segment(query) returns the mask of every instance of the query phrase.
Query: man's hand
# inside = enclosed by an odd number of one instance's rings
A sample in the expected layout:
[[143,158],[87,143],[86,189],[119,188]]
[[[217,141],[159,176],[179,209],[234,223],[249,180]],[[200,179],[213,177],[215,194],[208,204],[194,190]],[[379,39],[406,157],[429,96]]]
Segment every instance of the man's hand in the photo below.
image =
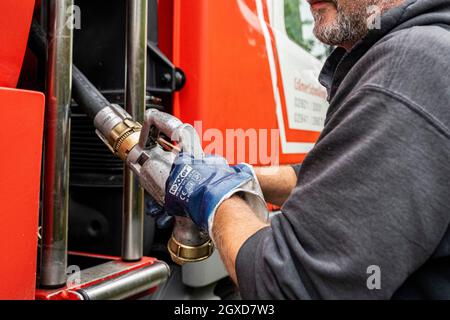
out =
[[266,201],[270,203],[275,205],[282,206],[288,198],[295,187],[297,183],[297,176],[294,170],[291,166],[281,166],[279,167],[256,167],[254,168],[256,175],[258,179]]
[[249,203],[250,202],[256,213],[262,213],[262,218],[267,218],[267,210],[258,185],[256,187],[257,182],[252,173],[251,169],[244,165],[234,167],[230,167],[224,158],[217,156],[206,156],[200,159],[196,159],[192,156],[187,154],[181,153],[175,161],[166,184],[165,196],[166,212],[172,215],[180,215],[189,217],[202,229],[211,233],[211,229],[217,209],[223,201],[238,193]]

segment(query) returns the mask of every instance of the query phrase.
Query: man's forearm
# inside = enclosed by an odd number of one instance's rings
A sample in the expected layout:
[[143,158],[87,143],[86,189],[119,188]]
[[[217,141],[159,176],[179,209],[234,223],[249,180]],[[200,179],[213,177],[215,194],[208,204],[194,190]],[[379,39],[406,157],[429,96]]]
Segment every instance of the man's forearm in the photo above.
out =
[[[218,208],[214,218],[214,224],[212,230],[214,241],[225,265],[227,270],[234,281],[238,284],[237,279],[235,266],[237,257],[240,249],[248,239],[262,229],[270,225],[259,220],[252,210],[243,199],[237,196],[233,197],[223,202]],[[288,198],[297,183],[297,176],[294,170],[291,166],[282,166],[280,167],[262,168],[255,167],[254,169],[264,194],[266,201],[276,205],[282,205]]]
[[233,197],[223,202],[219,207],[214,218],[214,223],[212,231],[215,243],[228,272],[235,283],[237,283],[237,279],[235,267],[236,259],[240,249],[246,241],[260,230],[269,225],[259,220],[244,200],[237,196]]
[[275,205],[282,206],[289,196],[295,187],[297,183],[297,176],[294,170],[291,166],[281,166],[279,167],[271,167],[267,168],[263,167],[256,167],[254,168],[261,187],[266,201],[270,203]]

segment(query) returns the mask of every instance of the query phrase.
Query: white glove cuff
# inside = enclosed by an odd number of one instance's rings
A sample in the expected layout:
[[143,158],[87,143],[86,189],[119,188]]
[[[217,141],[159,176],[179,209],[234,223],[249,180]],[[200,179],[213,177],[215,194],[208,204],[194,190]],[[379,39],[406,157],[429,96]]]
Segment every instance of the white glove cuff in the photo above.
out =
[[227,200],[237,193],[241,193],[243,199],[249,206],[255,214],[257,218],[264,222],[268,222],[269,218],[269,212],[267,208],[267,205],[264,199],[262,191],[253,169],[250,165],[247,165],[251,168],[253,175],[253,179],[236,188],[232,190],[221,199],[216,206],[208,219],[208,231],[210,236],[214,243],[215,243],[213,236],[213,226],[215,215],[219,206],[226,200]]

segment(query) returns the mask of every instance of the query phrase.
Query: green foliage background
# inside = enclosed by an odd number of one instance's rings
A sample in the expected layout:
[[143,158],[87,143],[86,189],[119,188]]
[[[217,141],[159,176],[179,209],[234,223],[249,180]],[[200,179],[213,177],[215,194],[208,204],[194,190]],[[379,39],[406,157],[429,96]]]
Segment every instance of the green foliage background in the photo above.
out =
[[302,21],[300,14],[300,0],[284,0],[285,12],[285,20],[287,32],[290,38],[297,43],[302,47],[310,53],[314,45],[314,40],[310,39],[305,39],[303,32],[303,26],[312,24],[312,21]]

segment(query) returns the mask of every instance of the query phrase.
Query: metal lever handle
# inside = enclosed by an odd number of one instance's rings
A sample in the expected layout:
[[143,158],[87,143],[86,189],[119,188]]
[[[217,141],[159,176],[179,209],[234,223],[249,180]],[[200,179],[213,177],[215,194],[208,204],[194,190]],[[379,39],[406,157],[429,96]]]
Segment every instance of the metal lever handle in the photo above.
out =
[[138,147],[143,151],[150,137],[151,139],[150,132],[153,126],[172,140],[178,143],[179,149],[194,156],[194,158],[199,159],[203,157],[203,152],[200,140],[195,130],[191,125],[182,123],[180,120],[166,113],[161,112],[155,109],[148,109],[145,114],[145,118],[139,141]]

